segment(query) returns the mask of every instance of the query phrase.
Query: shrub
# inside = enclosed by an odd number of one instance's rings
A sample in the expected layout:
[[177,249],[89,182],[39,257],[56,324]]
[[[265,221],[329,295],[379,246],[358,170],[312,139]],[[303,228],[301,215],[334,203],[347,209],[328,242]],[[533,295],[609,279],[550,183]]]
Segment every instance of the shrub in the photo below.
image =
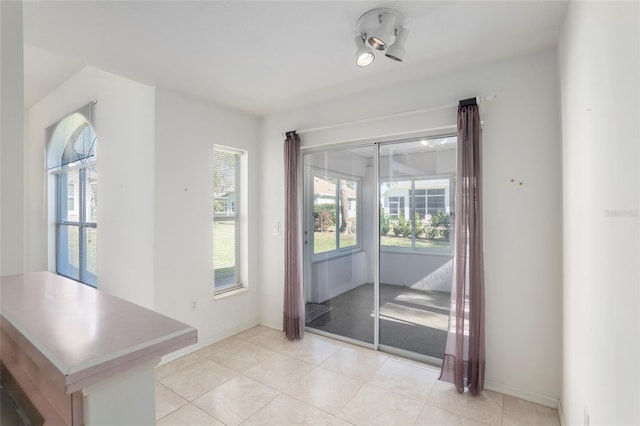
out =
[[325,232],[329,231],[331,227],[335,226],[335,206],[331,204],[322,204],[314,206],[314,231],[320,231]]
[[402,236],[405,237],[405,238],[410,236],[411,234],[411,223],[402,217],[401,223],[402,229]]
[[400,215],[397,221],[392,222],[392,227],[393,233],[396,237],[399,236],[407,237],[407,236],[411,235],[411,226],[410,222],[407,222],[404,216]]
[[386,235],[389,233],[390,229],[390,223],[389,216],[384,209],[381,209],[380,214],[380,231],[382,236]]
[[420,216],[416,211],[414,219],[415,225],[415,233],[416,237],[424,233],[425,231],[425,223],[421,218]]
[[425,233],[427,239],[441,239],[448,240],[450,233],[450,215],[445,213],[442,211],[438,211],[431,219],[425,227]]

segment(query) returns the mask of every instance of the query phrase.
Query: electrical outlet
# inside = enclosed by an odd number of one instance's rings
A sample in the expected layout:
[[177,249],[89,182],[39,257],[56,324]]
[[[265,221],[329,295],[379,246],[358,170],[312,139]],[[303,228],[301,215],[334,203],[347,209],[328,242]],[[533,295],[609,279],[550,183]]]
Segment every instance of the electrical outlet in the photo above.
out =
[[589,413],[586,405],[584,408],[584,413],[583,422],[584,426],[589,426]]
[[272,235],[279,235],[280,233],[280,222],[278,219],[274,219],[272,227]]
[[195,311],[197,308],[197,302],[196,300],[192,300],[190,303],[190,309],[191,311]]

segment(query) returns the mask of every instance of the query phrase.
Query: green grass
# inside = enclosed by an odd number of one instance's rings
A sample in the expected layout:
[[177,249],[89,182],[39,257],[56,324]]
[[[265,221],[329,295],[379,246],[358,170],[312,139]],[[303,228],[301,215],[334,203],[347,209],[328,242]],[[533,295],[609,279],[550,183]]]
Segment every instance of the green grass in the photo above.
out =
[[233,221],[225,222],[219,221],[214,223],[214,265],[215,269],[219,269],[231,267],[235,267],[236,262],[235,255],[235,225]]
[[[411,248],[411,237],[397,237],[388,235],[381,237],[381,246],[386,247],[404,247]],[[433,248],[434,249],[449,249],[449,242],[440,240],[431,240],[424,238],[416,238],[415,245],[416,248],[425,249]]]
[[[324,232],[316,231],[314,234],[314,253],[322,253],[328,251],[336,250],[335,232]],[[397,237],[389,235],[381,236],[381,246],[388,247],[411,248],[411,237]],[[448,249],[450,245],[448,241],[436,240],[431,240],[423,238],[417,238],[415,244],[416,248],[425,249]],[[356,235],[349,236],[341,235],[341,247],[347,247],[356,244]]]
[[[324,232],[318,231],[314,231],[314,253],[322,253],[328,251],[336,250],[336,236],[335,231]],[[348,248],[357,244],[357,239],[355,234],[343,234],[339,235],[340,243],[340,248]]]

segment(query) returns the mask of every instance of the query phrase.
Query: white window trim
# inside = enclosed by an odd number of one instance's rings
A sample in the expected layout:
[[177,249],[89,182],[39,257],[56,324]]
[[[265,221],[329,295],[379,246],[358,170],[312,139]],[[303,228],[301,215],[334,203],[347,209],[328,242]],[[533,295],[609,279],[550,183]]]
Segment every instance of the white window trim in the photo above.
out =
[[[213,146],[212,155],[217,151],[230,153],[239,156],[239,170],[236,170],[236,213],[233,215],[222,215],[217,218],[213,210],[214,206],[212,204],[212,224],[217,221],[222,221],[233,219],[236,221],[236,229],[235,242],[238,247],[239,259],[236,259],[236,283],[218,290],[215,285],[215,260],[212,266],[211,273],[211,281],[213,285],[213,299],[217,300],[246,292],[249,288],[248,281],[248,244],[247,240],[248,230],[247,218],[248,204],[248,151],[241,149],[214,144]],[[212,231],[212,248],[215,237]]]
[[[334,172],[330,170],[312,167],[309,171],[310,175],[309,184],[310,185],[308,199],[312,212],[314,209],[314,205],[313,201],[314,191],[313,187],[314,183],[314,177],[318,177],[329,176],[338,179],[349,180],[357,182],[356,197],[356,222],[357,226],[356,231],[356,245],[343,248],[339,248],[319,253],[314,253],[315,240],[314,223],[312,219],[308,231],[310,235],[307,239],[311,248],[310,253],[311,263],[317,263],[350,255],[362,251],[361,243],[362,213],[362,179],[357,176]],[[336,224],[336,244],[339,240],[339,233],[337,230],[338,224]],[[336,208],[336,220],[338,217],[338,212]],[[338,202],[335,203],[337,208]]]

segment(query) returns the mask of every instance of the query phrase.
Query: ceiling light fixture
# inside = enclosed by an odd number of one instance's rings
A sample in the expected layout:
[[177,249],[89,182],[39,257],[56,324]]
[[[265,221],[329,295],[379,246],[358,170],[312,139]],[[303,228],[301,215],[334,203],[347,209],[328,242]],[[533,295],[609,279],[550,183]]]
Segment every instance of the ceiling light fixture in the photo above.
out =
[[375,57],[371,49],[366,46],[365,42],[375,49],[381,51],[386,51],[384,55],[392,59],[401,62],[404,60],[405,52],[404,46],[408,35],[408,30],[403,27],[404,21],[404,17],[399,11],[389,8],[379,8],[368,11],[358,19],[357,24],[359,34],[356,38],[357,51],[356,52],[356,64],[361,67],[369,65],[373,61]]
[[355,36],[356,50],[356,64],[361,67],[367,66],[374,61],[375,57],[370,47],[366,46],[364,39],[361,35]]

